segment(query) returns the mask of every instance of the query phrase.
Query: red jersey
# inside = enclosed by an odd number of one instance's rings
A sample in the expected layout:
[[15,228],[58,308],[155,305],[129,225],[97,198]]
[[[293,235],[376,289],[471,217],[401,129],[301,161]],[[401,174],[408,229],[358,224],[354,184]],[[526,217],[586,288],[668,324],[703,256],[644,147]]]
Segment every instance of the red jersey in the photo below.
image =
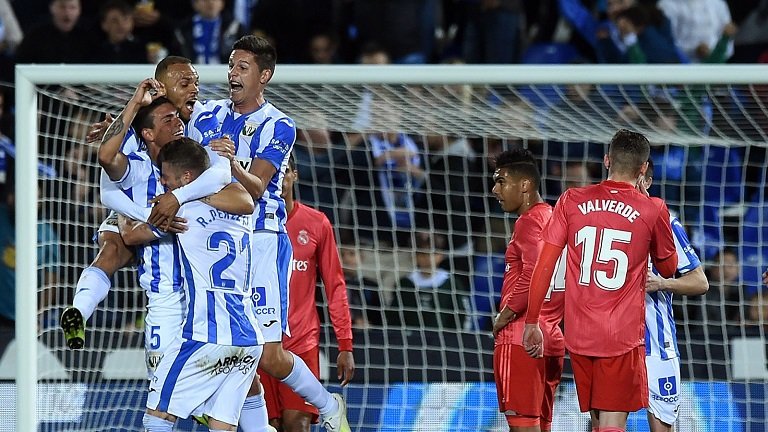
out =
[[315,302],[315,295],[318,270],[325,288],[330,315],[338,342],[340,351],[352,351],[352,341],[351,320],[346,286],[331,221],[321,212],[296,202],[288,217],[286,227],[293,250],[292,272],[290,280],[288,321],[292,336],[283,335],[283,344],[285,349],[297,353],[303,353],[319,345],[319,318]]
[[621,355],[644,343],[644,300],[649,254],[654,261],[663,261],[675,255],[676,251],[669,221],[669,212],[663,200],[653,200],[639,192],[631,184],[607,180],[599,184],[582,188],[568,189],[559,199],[549,223],[542,235],[544,241],[561,248],[567,246],[565,323],[566,345],[569,351],[585,356],[610,357]]
[[[541,202],[531,207],[515,222],[514,232],[506,250],[505,259],[506,265],[502,289],[502,297],[500,309],[506,307],[517,313],[517,317],[500,331],[495,341],[495,345],[513,344],[522,346],[522,342],[531,278],[543,242],[541,238],[542,231],[551,218],[552,208],[549,204]],[[563,318],[564,306],[564,264],[561,260],[552,279],[549,293],[542,308],[539,321],[544,337],[545,356],[563,356],[565,351],[563,335],[559,325]]]

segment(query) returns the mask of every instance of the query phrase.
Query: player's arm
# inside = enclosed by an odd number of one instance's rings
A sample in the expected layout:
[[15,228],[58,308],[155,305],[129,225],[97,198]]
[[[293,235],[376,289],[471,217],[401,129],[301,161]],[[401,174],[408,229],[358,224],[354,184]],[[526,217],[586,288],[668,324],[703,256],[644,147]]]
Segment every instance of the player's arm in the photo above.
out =
[[149,225],[126,217],[122,215],[118,215],[118,226],[122,239],[126,246],[135,246],[149,243],[161,237],[163,235],[158,231],[152,229]]
[[340,262],[337,245],[331,224],[327,218],[323,217],[322,232],[316,256],[320,274],[327,296],[331,321],[337,338],[339,351],[337,359],[337,376],[343,386],[349,383],[354,376],[355,364],[352,351],[353,351],[350,311],[347,290],[342,267]]
[[251,196],[240,183],[230,183],[220,191],[212,195],[200,199],[202,201],[215,208],[232,214],[247,215],[252,214],[255,209],[254,201]]
[[[128,167],[128,159],[120,150],[122,144],[133,120],[141,107],[151,104],[153,98],[164,95],[164,89],[161,83],[154,79],[149,78],[142,81],[137,88],[133,96],[122,111],[109,127],[103,137],[98,152],[98,161],[111,180],[118,181],[126,174]],[[155,93],[154,97],[151,91]]]
[[558,260],[564,247],[545,242],[543,246],[532,275],[527,310],[523,343],[528,354],[534,357],[539,357],[543,356],[543,335],[538,325],[540,313]]
[[273,137],[267,145],[253,160],[248,172],[233,158],[231,164],[233,175],[246,189],[251,195],[255,201],[259,200],[262,196],[272,178],[278,170],[282,168],[283,161],[291,149],[296,138],[296,129],[292,119],[284,118],[275,122],[274,126]]
[[646,285],[646,292],[664,291],[679,295],[693,296],[705,294],[709,288],[708,280],[701,266],[676,278],[663,278],[650,271],[648,273],[648,279]]
[[216,153],[206,148],[211,164],[199,177],[188,184],[155,198],[150,202],[154,204],[148,223],[163,229],[168,229],[169,225],[177,213],[182,204],[211,195],[219,191],[231,181],[231,171],[229,165],[229,160],[220,156]]
[[148,219],[151,209],[149,208],[143,208],[134,202],[112,181],[108,177],[103,169],[100,176],[100,196],[102,204],[106,207],[119,213],[127,216],[133,219],[144,222]]
[[670,223],[670,218],[668,209],[666,205],[663,201],[659,200],[658,203],[660,210],[659,215],[654,225],[651,237],[651,259],[658,272],[662,277],[670,278],[676,273],[678,262],[677,255]]

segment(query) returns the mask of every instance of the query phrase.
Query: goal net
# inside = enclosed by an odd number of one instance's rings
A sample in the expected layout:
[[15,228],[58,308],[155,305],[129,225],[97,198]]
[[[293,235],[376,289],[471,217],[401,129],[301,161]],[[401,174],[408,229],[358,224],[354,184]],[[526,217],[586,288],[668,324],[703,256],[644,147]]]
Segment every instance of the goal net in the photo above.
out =
[[[492,369],[493,340],[490,332],[505,266],[503,256],[515,219],[503,213],[491,193],[494,156],[506,149],[525,146],[538,157],[543,175],[541,194],[553,205],[564,189],[596,182],[606,177],[602,159],[611,136],[621,127],[642,131],[650,138],[655,172],[651,194],[662,197],[683,223],[708,275],[710,290],[705,296],[674,299],[683,382],[667,387],[671,397],[682,398],[678,431],[756,431],[766,426],[768,296],[760,278],[768,263],[768,207],[766,201],[768,111],[768,70],[754,66],[488,67],[464,66],[404,67],[324,67],[279,66],[266,98],[295,119],[299,131],[294,151],[300,177],[295,190],[301,202],[324,211],[335,227],[351,305],[357,373],[345,390],[353,431],[508,430],[498,411]],[[139,289],[134,269],[123,269],[113,280],[113,289],[88,324],[84,351],[67,350],[57,317],[72,302],[76,280],[98,251],[91,239],[106,213],[99,200],[96,146],[84,144],[87,125],[120,111],[139,81],[153,72],[151,67],[24,66],[18,69],[16,184],[17,337],[6,349],[0,362],[6,383],[0,382],[0,418],[12,418],[19,412],[17,431],[34,418],[47,430],[140,430],[146,390],[143,350],[144,293]],[[556,400],[553,431],[588,430],[588,416],[579,413],[568,362]],[[335,370],[336,342],[322,288],[316,298],[322,323],[322,377],[330,388],[339,389]],[[227,98],[226,68],[201,66],[201,99]],[[628,430],[647,430],[644,411],[631,415]],[[192,422],[181,422],[179,430],[195,430]]]

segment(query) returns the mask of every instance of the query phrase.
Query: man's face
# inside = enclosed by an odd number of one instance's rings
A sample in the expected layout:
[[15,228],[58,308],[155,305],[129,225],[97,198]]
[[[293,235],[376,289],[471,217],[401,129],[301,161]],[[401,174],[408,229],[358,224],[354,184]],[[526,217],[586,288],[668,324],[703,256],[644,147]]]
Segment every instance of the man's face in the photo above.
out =
[[151,130],[151,139],[157,146],[161,148],[170,142],[183,136],[184,129],[184,125],[179,117],[177,109],[171,103],[166,103],[156,108],[153,113],[153,126]]
[[80,0],[57,0],[50,4],[50,11],[55,27],[61,31],[66,33],[71,31],[76,25],[81,12]]
[[188,177],[185,172],[173,164],[171,164],[164,162],[161,168],[161,184],[168,190],[174,190],[187,184]]
[[124,14],[120,9],[111,9],[106,14],[101,22],[101,29],[105,32],[112,43],[118,43],[124,41],[130,37],[133,31],[134,23],[132,14]]
[[179,112],[180,117],[185,121],[189,120],[195,105],[198,99],[199,89],[199,77],[194,67],[190,64],[174,64],[169,67],[164,77],[161,78],[166,90],[166,97],[175,105]]
[[589,175],[586,166],[582,164],[566,165],[565,182],[565,189],[576,187],[583,187],[589,185]]
[[496,170],[493,176],[494,184],[492,191],[493,195],[495,196],[504,212],[515,212],[521,207],[523,200],[523,190],[522,186],[523,180],[520,178],[516,179],[510,175],[509,171],[505,168],[501,168]]
[[310,55],[313,63],[320,64],[331,64],[333,61],[333,57],[335,52],[335,48],[332,40],[326,35],[317,35],[310,40]]
[[297,170],[292,170],[289,166],[286,170],[285,174],[283,178],[281,196],[284,198],[289,195],[293,195],[293,187],[294,183],[298,180],[298,174]]
[[606,8],[606,12],[609,18],[613,19],[616,15],[634,5],[636,0],[607,0]]
[[261,95],[269,77],[269,71],[260,72],[255,56],[251,52],[243,50],[233,50],[230,56],[229,65],[228,77],[230,88],[230,99],[235,106],[257,104],[258,99]]
[[194,10],[201,15],[204,19],[214,19],[218,17],[221,13],[224,7],[224,0],[194,0],[193,5]]

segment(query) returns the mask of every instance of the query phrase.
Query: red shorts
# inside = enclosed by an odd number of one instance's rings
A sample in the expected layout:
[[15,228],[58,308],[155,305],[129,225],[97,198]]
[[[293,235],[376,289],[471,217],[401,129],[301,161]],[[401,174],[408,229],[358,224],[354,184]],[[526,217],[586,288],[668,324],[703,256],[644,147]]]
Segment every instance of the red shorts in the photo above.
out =
[[[317,423],[319,415],[317,408],[307,402],[290,388],[279,380],[271,376],[259,369],[258,374],[263,387],[269,419],[277,419],[282,417],[283,410],[292,410],[310,413],[312,416],[312,423]],[[315,347],[309,351],[296,355],[302,359],[315,376],[319,378],[319,347]]]
[[648,406],[648,386],[645,359],[645,347],[641,345],[621,355],[613,357],[591,357],[570,353],[571,360],[580,408],[583,413],[592,410],[622,412],[633,412]]
[[542,417],[542,407],[545,396],[545,389],[546,363],[544,359],[534,359],[527,354],[522,346],[511,344],[502,344],[494,347],[494,374],[500,411],[504,413],[511,411],[520,416],[533,417]]

